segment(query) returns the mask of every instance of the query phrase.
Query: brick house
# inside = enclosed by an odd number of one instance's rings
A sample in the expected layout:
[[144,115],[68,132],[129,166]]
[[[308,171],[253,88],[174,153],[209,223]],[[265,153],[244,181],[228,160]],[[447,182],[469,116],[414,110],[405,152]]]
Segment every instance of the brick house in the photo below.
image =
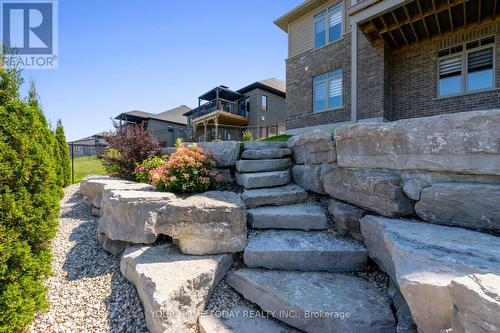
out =
[[250,131],[255,139],[267,137],[284,133],[285,129],[286,105],[285,96],[286,98],[285,82],[274,78],[255,82],[236,91],[232,90],[225,86],[216,87],[198,97],[198,107],[183,114],[188,117],[188,127],[192,141],[233,140],[241,140],[244,131]]
[[187,119],[183,114],[192,109],[182,104],[181,106],[156,114],[135,110],[119,114],[115,119],[118,120],[142,125],[144,129],[150,132],[159,142],[161,147],[170,147],[174,146],[176,139],[180,138],[184,140],[188,140],[187,127]]
[[500,7],[499,0],[382,0],[346,1],[307,0],[274,22],[288,34],[288,57],[286,61],[287,117],[287,132],[293,134],[316,128],[331,130],[343,123],[362,121],[391,121],[400,119],[500,107],[500,65],[498,60],[500,56],[500,21],[497,17]]

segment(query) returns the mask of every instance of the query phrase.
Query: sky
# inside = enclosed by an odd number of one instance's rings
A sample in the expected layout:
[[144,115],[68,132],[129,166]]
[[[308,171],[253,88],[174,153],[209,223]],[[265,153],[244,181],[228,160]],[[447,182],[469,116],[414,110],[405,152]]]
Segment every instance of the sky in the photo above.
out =
[[68,142],[112,128],[111,119],[121,113],[134,109],[154,113],[158,113],[183,104],[196,108],[198,96],[216,86],[222,84],[236,90],[256,81],[272,77],[285,80],[285,60],[287,56],[287,34],[273,24],[274,20],[299,4],[303,0],[187,0],[181,1],[163,0],[59,0],[59,65],[57,70],[24,70],[23,75],[25,82],[21,92],[25,95],[29,81],[34,79],[44,112],[53,125],[60,118],[64,124]]

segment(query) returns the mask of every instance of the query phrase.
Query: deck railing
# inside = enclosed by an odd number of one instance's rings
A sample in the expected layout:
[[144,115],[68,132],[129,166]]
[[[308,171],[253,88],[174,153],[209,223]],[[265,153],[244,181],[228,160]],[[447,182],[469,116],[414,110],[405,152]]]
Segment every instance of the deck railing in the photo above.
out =
[[215,99],[204,104],[200,106],[192,111],[193,119],[198,118],[215,111],[224,111],[233,114],[245,117],[248,117],[248,111],[246,108],[245,103],[241,102],[234,102],[225,100],[218,98],[220,99]]

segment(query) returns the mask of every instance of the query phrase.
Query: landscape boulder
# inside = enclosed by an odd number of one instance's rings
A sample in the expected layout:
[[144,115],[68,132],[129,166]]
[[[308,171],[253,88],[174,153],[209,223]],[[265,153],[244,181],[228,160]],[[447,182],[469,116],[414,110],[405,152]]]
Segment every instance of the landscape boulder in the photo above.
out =
[[262,172],[282,170],[288,170],[291,166],[291,158],[284,158],[282,159],[273,159],[251,160],[240,160],[236,162],[236,170],[241,173],[248,172],[252,173],[253,172]]
[[229,274],[226,280],[228,284],[250,301],[256,304],[262,309],[281,321],[309,333],[343,332],[356,333],[376,332],[381,333],[395,333],[395,320],[387,296],[377,290],[375,286],[365,280],[354,276],[335,273],[286,271],[254,269],[245,268]]
[[210,191],[200,194],[194,195],[183,200],[179,199],[171,201],[159,210],[159,218],[154,230],[158,234],[163,234],[172,237],[183,253],[196,255],[239,252],[243,251],[246,244],[247,234],[247,215],[244,203],[239,195],[233,192]]
[[335,226],[338,233],[342,235],[346,235],[358,240],[362,241],[362,237],[360,229],[360,219],[365,215],[365,211],[359,208],[334,199],[328,199],[328,209],[333,218],[334,223],[335,221]]
[[437,183],[467,183],[490,184],[500,184],[500,176],[492,175],[467,175],[444,172],[430,172],[408,171],[401,172],[401,180],[403,184],[403,191],[409,198],[416,201],[420,200],[421,193],[423,189]]
[[403,193],[400,183],[400,178],[398,174],[389,171],[375,170],[359,170],[338,168],[334,168],[325,173],[323,177],[323,183],[325,191],[332,197],[358,206],[385,216],[403,216],[412,214],[414,211],[412,203]]
[[122,275],[130,281],[136,288],[143,306],[148,330],[152,333],[168,333],[175,332],[192,333],[197,332],[197,322],[211,296],[214,289],[224,276],[234,261],[232,255],[228,254],[205,256],[193,256],[182,254],[174,245],[168,244],[149,246],[136,245],[126,249],[122,257],[120,266]]
[[307,164],[330,163],[336,162],[336,149],[335,142],[331,134],[325,131],[317,129],[310,132],[293,136],[287,141],[287,146],[293,150],[293,158],[297,164]]
[[452,327],[455,333],[478,332],[500,332],[500,276],[493,274],[470,274],[453,280],[449,288],[455,312],[452,316]]
[[487,273],[498,274],[500,270],[500,238],[493,236],[460,228],[444,226],[414,221],[387,218],[369,215],[362,218],[360,222],[362,235],[370,256],[397,284],[410,309],[420,333],[432,333],[451,328],[451,310],[453,303],[449,290],[450,283],[454,279],[470,274],[482,274]]
[[489,174],[500,175],[500,147],[498,143],[500,130],[500,110],[466,112],[402,120],[383,124],[365,123],[349,124],[337,128],[334,135],[337,149],[337,161],[340,167],[363,168],[379,168],[405,170],[449,171],[458,173],[475,174]]
[[326,173],[334,168],[334,166],[330,164],[303,165],[302,165],[296,164],[292,169],[292,174],[293,182],[308,191],[315,192],[321,194],[326,194],[323,184],[323,178]]
[[415,204],[415,209],[420,218],[431,223],[462,227],[470,229],[500,233],[500,184],[455,183],[437,183],[422,190],[420,200]]
[[396,333],[418,333],[416,324],[414,322],[409,307],[394,281],[391,278],[388,290],[388,295],[392,305],[397,320]]
[[287,148],[287,146],[286,142],[276,141],[245,141],[244,144],[244,150],[252,150],[273,149],[278,149]]
[[200,142],[195,144],[204,150],[205,154],[212,155],[218,167],[234,167],[237,161],[240,157],[241,147],[240,143],[236,141],[222,141],[218,142]]
[[174,194],[165,192],[141,191],[107,190],[104,194],[101,211],[103,216],[99,219],[98,234],[103,234],[108,239],[125,242],[150,244],[156,241],[158,234],[156,230],[156,225],[160,209],[170,201],[178,200]]
[[96,176],[92,175],[86,177],[81,181],[79,189],[80,193],[84,196],[91,202],[93,215],[98,216],[102,215],[100,211],[103,194],[106,190],[126,190],[149,191],[153,191],[154,189],[153,185],[139,183],[125,180],[122,180],[108,176]]
[[289,148],[263,148],[259,149],[248,149],[243,151],[241,157],[243,159],[255,160],[270,159],[278,159],[285,158],[291,156],[293,151]]

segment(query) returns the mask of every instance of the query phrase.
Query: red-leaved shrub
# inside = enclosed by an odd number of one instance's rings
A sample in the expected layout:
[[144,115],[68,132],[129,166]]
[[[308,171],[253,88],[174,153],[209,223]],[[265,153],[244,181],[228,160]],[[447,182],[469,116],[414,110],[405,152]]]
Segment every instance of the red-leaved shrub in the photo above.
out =
[[107,170],[117,176],[129,179],[134,179],[134,173],[136,165],[152,155],[159,146],[158,140],[152,136],[150,132],[146,131],[143,126],[135,124],[119,123],[113,123],[115,130],[112,134],[107,136],[106,139],[109,144],[111,149],[109,154],[104,153],[101,157]]

